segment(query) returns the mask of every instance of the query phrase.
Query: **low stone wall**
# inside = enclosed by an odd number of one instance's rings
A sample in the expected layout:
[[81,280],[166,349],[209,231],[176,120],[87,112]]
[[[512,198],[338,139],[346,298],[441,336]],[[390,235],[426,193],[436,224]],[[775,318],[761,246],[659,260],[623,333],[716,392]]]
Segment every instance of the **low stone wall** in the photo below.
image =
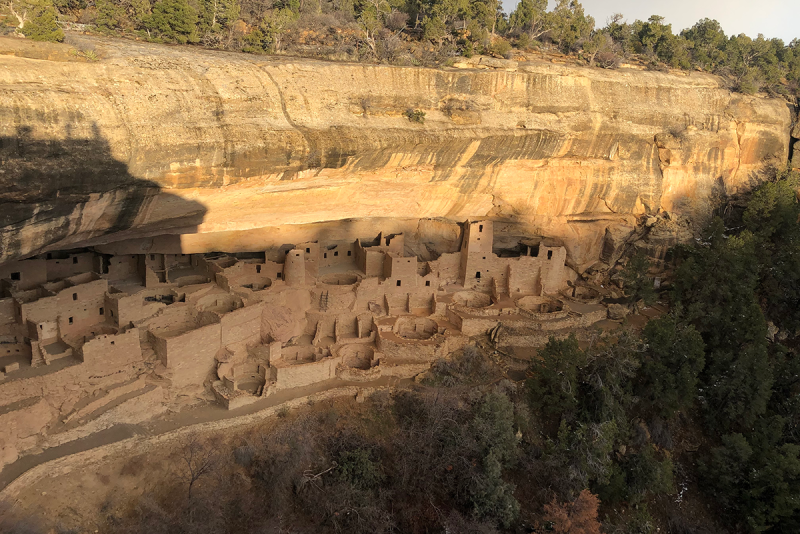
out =
[[268,417],[276,416],[281,410],[297,408],[312,403],[340,397],[368,397],[378,391],[393,389],[387,386],[377,388],[349,386],[334,389],[302,397],[244,416],[187,426],[167,433],[155,436],[138,436],[43,463],[27,471],[0,491],[0,501],[14,502],[21,491],[46,477],[54,477],[66,474],[78,469],[84,469],[91,465],[101,462],[117,454],[144,454],[156,447],[176,444],[180,439],[193,433],[206,433],[223,431],[254,424]]

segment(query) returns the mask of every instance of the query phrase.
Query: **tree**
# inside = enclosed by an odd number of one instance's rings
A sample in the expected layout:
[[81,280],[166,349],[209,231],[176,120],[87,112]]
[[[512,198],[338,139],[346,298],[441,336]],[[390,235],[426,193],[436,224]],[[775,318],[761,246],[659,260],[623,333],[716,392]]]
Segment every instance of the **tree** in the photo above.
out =
[[97,12],[95,24],[99,30],[108,32],[116,30],[120,27],[120,20],[124,13],[121,7],[114,2],[114,0],[96,0],[95,5]]
[[531,403],[534,407],[546,415],[555,416],[559,419],[569,415],[578,408],[578,376],[579,368],[586,364],[586,354],[579,348],[577,340],[573,334],[565,340],[558,340],[551,337],[545,347],[539,351],[538,357],[531,365],[532,378],[527,381]]
[[643,332],[647,347],[640,369],[640,377],[637,383],[638,395],[649,405],[651,410],[663,417],[668,418],[690,407],[696,398],[698,378],[705,365],[704,346],[702,337],[693,326],[680,324],[675,316],[667,315],[649,322]]
[[622,272],[623,287],[625,292],[633,302],[637,302],[640,300],[644,301],[645,305],[650,305],[654,303],[657,295],[654,289],[652,280],[648,274],[650,266],[650,262],[646,255],[643,251],[638,250],[629,260]]
[[550,37],[559,47],[565,53],[574,49],[580,42],[589,37],[594,27],[595,20],[590,16],[585,15],[582,5],[576,0],[559,0],[552,12],[548,14],[547,22]]
[[161,36],[180,43],[184,43],[195,40],[197,17],[196,11],[184,0],[161,0],[152,8],[152,13],[148,18],[145,24],[148,29],[156,32]]
[[704,18],[689,29],[683,30],[681,34],[690,44],[692,60],[695,63],[705,69],[713,70],[725,60],[724,50],[727,38],[719,23],[715,20]]
[[544,506],[544,521],[550,524],[551,531],[557,534],[600,534],[601,523],[597,520],[599,501],[598,497],[584,488],[574,501],[560,504],[554,498],[552,502]]
[[57,13],[51,1],[52,0],[41,0],[33,7],[32,14],[26,21],[22,29],[24,35],[29,38],[36,41],[41,41],[62,42],[64,39],[64,33],[57,23]]
[[520,0],[515,9],[510,16],[509,21],[511,28],[517,31],[524,32],[532,40],[537,39],[547,31],[546,18],[547,0]]
[[216,465],[218,461],[218,453],[216,449],[208,444],[203,444],[197,434],[192,433],[183,439],[180,445],[179,454],[183,468],[180,472],[181,476],[188,484],[187,496],[190,500],[192,496],[192,490],[196,482],[201,478],[209,474]]
[[46,41],[61,42],[64,38],[64,34],[57,23],[57,13],[52,0],[10,0],[0,6],[5,8],[10,15],[16,20],[18,32],[31,39],[39,41]]

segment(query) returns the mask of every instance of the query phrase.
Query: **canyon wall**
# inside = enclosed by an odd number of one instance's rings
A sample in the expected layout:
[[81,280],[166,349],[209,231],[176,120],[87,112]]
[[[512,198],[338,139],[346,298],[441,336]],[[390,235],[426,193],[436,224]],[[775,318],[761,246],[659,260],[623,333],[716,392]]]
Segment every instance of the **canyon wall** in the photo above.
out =
[[[451,222],[488,217],[516,232],[564,238],[570,254],[569,262],[580,270],[597,260],[606,227],[633,224],[635,217],[664,210],[698,222],[707,216],[711,200],[720,194],[733,193],[758,183],[767,164],[785,164],[789,156],[792,114],[784,101],[730,93],[717,77],[695,72],[672,74],[625,69],[607,70],[536,62],[512,64],[506,69],[437,69],[342,63],[237,54],[100,39],[86,40],[101,59],[81,61],[64,46],[38,59],[15,38],[0,39],[0,263],[48,250],[126,241],[116,247],[146,251],[193,252],[261,250],[326,231],[329,238],[369,237],[392,220],[399,230],[415,231],[419,240],[453,239]],[[424,124],[411,121],[403,115],[409,109],[425,112]]]

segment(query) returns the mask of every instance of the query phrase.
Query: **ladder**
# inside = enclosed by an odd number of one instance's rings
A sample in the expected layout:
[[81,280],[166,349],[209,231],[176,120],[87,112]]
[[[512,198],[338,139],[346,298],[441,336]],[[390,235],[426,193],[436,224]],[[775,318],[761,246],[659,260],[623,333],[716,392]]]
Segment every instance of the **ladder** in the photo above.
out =
[[328,307],[328,292],[327,290],[323,292],[322,292],[320,296],[320,303],[319,307],[321,312],[326,312]]

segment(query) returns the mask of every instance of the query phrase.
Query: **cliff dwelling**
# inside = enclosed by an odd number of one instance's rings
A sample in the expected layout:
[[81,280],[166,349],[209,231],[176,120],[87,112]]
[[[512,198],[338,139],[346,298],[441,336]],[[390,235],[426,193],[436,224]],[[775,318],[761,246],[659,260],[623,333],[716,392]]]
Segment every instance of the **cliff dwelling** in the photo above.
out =
[[[76,402],[95,391],[103,376],[115,374],[117,384],[149,377],[150,388],[164,389],[165,397],[204,392],[226,408],[236,408],[284,390],[309,386],[337,378],[351,382],[373,381],[381,377],[412,377],[467,344],[469,338],[509,324],[496,339],[508,345],[530,345],[530,331],[538,332],[542,340],[555,331],[589,325],[606,318],[606,307],[574,297],[563,244],[551,238],[527,238],[512,248],[517,252],[493,251],[494,236],[492,220],[465,221],[458,251],[435,254],[425,261],[409,253],[404,233],[343,242],[303,242],[256,254],[173,254],[153,253],[114,255],[88,250],[48,253],[1,266],[2,294],[0,301],[0,395],[11,411],[24,418],[32,414],[35,430],[59,421],[62,425],[90,414]],[[8,462],[32,444],[29,434],[4,436],[4,462]],[[44,406],[26,393],[37,387],[62,403],[58,411]]]

